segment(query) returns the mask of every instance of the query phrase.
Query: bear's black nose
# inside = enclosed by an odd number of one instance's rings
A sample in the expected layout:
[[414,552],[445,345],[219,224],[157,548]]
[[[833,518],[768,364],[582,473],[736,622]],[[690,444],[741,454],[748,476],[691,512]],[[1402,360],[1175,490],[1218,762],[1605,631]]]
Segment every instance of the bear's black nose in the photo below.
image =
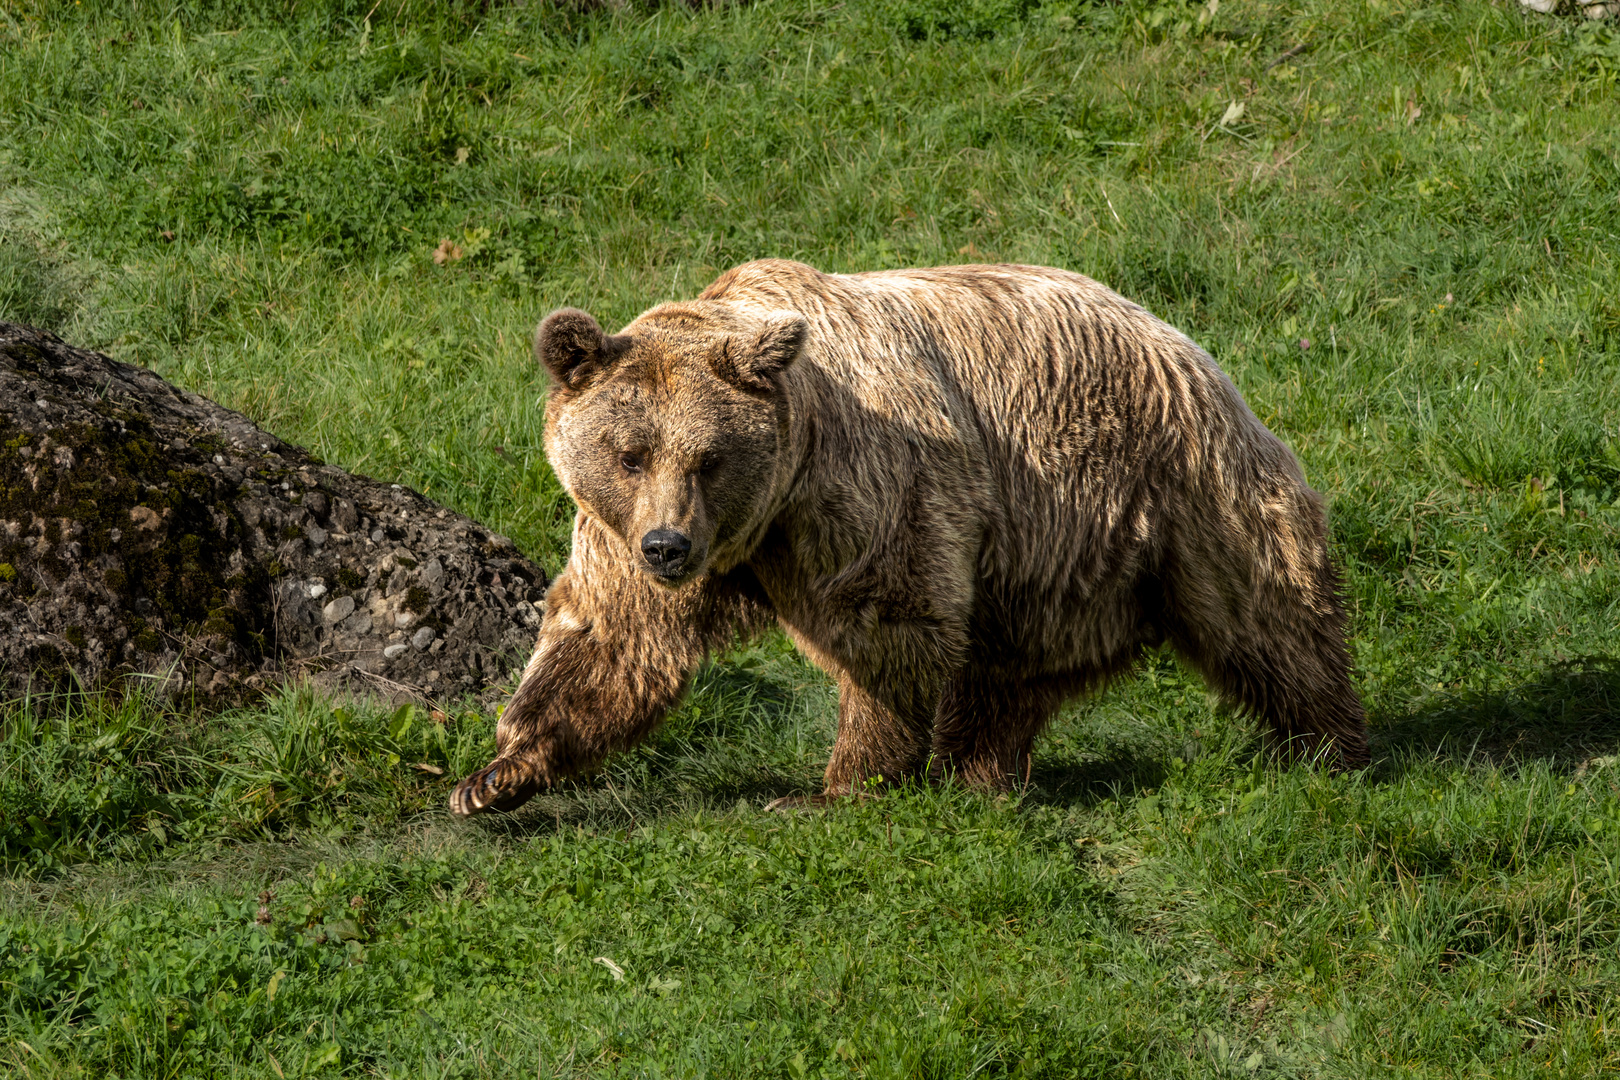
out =
[[685,535],[673,530],[659,529],[648,532],[643,538],[641,546],[644,557],[650,568],[661,575],[672,576],[680,570],[691,550],[691,542]]

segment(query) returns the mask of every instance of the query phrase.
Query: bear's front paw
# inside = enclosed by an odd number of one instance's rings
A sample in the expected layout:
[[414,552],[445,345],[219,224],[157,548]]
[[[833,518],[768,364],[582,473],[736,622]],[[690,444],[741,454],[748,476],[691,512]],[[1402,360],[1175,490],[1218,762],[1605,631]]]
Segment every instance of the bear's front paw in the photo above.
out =
[[450,807],[457,816],[467,817],[489,810],[504,812],[514,810],[528,801],[542,786],[531,768],[513,759],[498,759],[489,765],[464,779],[457,785],[450,798]]

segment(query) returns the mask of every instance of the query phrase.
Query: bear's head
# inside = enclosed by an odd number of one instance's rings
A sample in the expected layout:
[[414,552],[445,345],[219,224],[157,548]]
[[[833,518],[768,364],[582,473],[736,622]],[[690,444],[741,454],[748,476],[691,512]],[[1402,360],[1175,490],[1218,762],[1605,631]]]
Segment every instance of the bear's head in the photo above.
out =
[[788,410],[782,376],[804,348],[808,328],[804,317],[792,312],[741,313],[724,306],[695,302],[654,308],[617,335],[608,336],[590,315],[572,308],[552,313],[538,326],[534,351],[552,379],[545,434],[547,456],[565,489],[581,508],[623,539],[628,557],[662,584],[677,586],[713,569],[724,572],[748,556],[768,521],[786,439]]

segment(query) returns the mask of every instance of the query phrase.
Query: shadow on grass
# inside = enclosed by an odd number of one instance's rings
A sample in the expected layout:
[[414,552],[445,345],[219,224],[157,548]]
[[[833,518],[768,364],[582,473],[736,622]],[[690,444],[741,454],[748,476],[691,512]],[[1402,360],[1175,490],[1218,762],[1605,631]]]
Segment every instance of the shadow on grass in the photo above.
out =
[[666,819],[706,811],[711,814],[725,814],[744,802],[756,813],[775,798],[818,791],[820,785],[796,776],[761,771],[757,776],[729,775],[702,787],[663,785],[633,788],[623,787],[607,772],[567,782],[510,813],[481,815],[473,821],[482,831],[508,839],[519,840],[582,829],[588,832],[631,830]]
[[[1404,713],[1373,720],[1373,764],[1366,777],[1374,783],[1398,780],[1412,769],[1437,762],[1479,762],[1510,770],[1531,761],[1543,761],[1556,771],[1572,774],[1593,758],[1620,753],[1620,657],[1586,656],[1559,663],[1525,682],[1500,690],[1435,696]],[[1112,797],[1137,793],[1161,786],[1169,775],[1173,759],[1223,751],[1190,744],[1179,753],[1168,741],[1153,740],[1115,744],[1082,759],[1042,756],[1038,745],[1031,782],[1039,802],[1085,807]],[[1272,756],[1256,728],[1246,734],[1241,728],[1254,723],[1239,716],[1227,716],[1228,731],[1210,738],[1231,740],[1224,753],[1235,763],[1247,768],[1256,756]]]
[[[515,839],[573,829],[622,829],[697,809],[726,812],[743,802],[757,807],[777,797],[818,791],[820,766],[832,741],[816,737],[809,758],[788,748],[781,731],[803,721],[802,704],[792,687],[749,668],[717,664],[706,670],[693,694],[701,706],[680,717],[641,749],[615,759],[606,771],[570,783],[513,814],[480,819],[486,829]],[[1586,657],[1565,662],[1514,688],[1436,697],[1409,712],[1375,722],[1373,782],[1390,781],[1427,762],[1474,760],[1509,768],[1532,759],[1569,773],[1593,757],[1620,752],[1620,658]],[[1085,806],[1163,785],[1177,749],[1155,737],[1104,744],[1082,757],[1037,755],[1030,778],[1035,799],[1048,805]],[[1267,752],[1257,734],[1236,730],[1248,721],[1231,716],[1228,737],[1245,748],[1227,747],[1242,763]],[[1201,747],[1181,751],[1201,755]]]
[[1123,746],[1114,748],[1111,754],[1092,760],[1077,762],[1070,760],[1042,761],[1038,751],[1030,777],[1031,786],[1039,801],[1063,806],[1089,806],[1120,795],[1127,795],[1161,785],[1168,774],[1169,752],[1162,747],[1154,747],[1151,751]]
[[1374,777],[1394,778],[1422,760],[1472,758],[1507,767],[1533,759],[1544,760],[1557,770],[1572,771],[1591,758],[1620,752],[1620,659],[1593,655],[1562,662],[1529,681],[1507,689],[1435,697],[1408,714],[1374,725]]
[[743,802],[757,808],[779,797],[817,791],[833,733],[815,730],[814,716],[807,714],[802,688],[778,670],[723,662],[708,665],[699,673],[688,701],[648,741],[626,753],[612,756],[603,770],[570,780],[511,814],[480,816],[480,825],[492,833],[516,839],[574,829],[617,830],[699,810],[724,814]]

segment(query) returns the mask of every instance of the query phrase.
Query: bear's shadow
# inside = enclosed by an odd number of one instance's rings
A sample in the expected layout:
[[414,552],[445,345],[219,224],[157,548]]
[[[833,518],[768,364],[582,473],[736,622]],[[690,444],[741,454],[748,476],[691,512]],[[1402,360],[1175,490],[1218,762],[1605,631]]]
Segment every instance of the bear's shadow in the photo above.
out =
[[[765,727],[791,723],[800,706],[793,689],[749,669],[722,663],[707,668],[697,686],[729,701],[747,700],[747,709],[713,710],[619,759],[608,771],[570,784],[517,813],[484,819],[492,830],[518,838],[577,826],[619,829],[701,805],[717,810],[744,802],[757,807],[775,798],[815,790],[815,777],[782,761],[748,762]],[[1398,782],[1407,772],[1440,762],[1482,763],[1512,771],[1536,760],[1569,775],[1594,758],[1620,753],[1620,658],[1593,656],[1561,662],[1514,686],[1500,690],[1432,696],[1407,712],[1371,718],[1373,762],[1365,778],[1373,784]],[[1030,779],[1035,799],[1049,805],[1082,807],[1162,785],[1177,752],[1168,739],[1114,742],[1080,759],[1042,755],[1039,742]],[[1268,753],[1254,737],[1242,754],[1255,757]]]
[[1064,806],[1090,806],[1107,799],[1160,786],[1169,773],[1170,750],[1163,745],[1150,748],[1114,746],[1105,754],[1088,757],[1083,761],[1043,759],[1037,741],[1033,766],[1029,775],[1030,789],[1038,802]]
[[1435,760],[1475,760],[1513,770],[1531,761],[1542,761],[1558,772],[1570,773],[1593,758],[1620,753],[1620,659],[1606,656],[1588,656],[1563,661],[1508,689],[1434,696],[1407,713],[1386,720],[1374,717],[1374,778],[1394,780],[1414,768]]
[[[1593,759],[1620,753],[1620,658],[1591,656],[1563,661],[1512,687],[1486,692],[1436,694],[1410,710],[1370,718],[1373,762],[1365,777],[1373,784],[1397,782],[1410,771],[1438,762],[1477,763],[1514,771],[1535,760],[1567,775]],[[1082,761],[1043,759],[1038,742],[1031,780],[1040,802],[1083,807],[1118,795],[1157,787],[1166,779],[1174,751],[1167,741],[1150,745],[1112,747],[1109,752]],[[1257,736],[1241,754],[1245,762],[1268,753]],[[1226,722],[1240,724],[1249,722],[1234,716]]]

